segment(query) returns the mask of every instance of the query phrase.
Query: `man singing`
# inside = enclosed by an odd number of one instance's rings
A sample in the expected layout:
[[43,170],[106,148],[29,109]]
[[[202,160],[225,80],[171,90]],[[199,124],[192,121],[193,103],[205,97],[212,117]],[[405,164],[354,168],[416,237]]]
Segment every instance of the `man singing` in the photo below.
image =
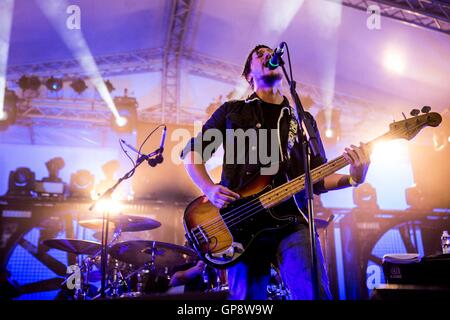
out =
[[[302,149],[301,144],[303,140],[292,108],[287,99],[281,92],[283,75],[281,68],[270,69],[266,66],[274,51],[269,47],[264,45],[257,45],[249,54],[242,74],[255,92],[245,100],[234,100],[223,103],[203,125],[201,134],[190,141],[182,153],[186,170],[194,182],[212,204],[218,208],[223,208],[240,197],[239,190],[257,176],[264,174],[273,176],[274,181],[298,177],[304,173]],[[314,299],[311,276],[311,262],[310,243],[305,195],[303,190],[290,199],[277,206],[276,210],[297,216],[296,221],[289,226],[272,232],[267,232],[256,238],[239,261],[228,269],[228,281],[231,299],[243,299],[262,300],[267,299],[267,286],[269,282],[271,264],[275,265],[279,271],[282,279],[289,291],[292,299]],[[357,185],[364,182],[370,162],[368,149],[361,143],[359,147],[353,145],[345,150],[343,156],[350,164],[349,175],[343,175],[334,173],[315,183],[313,189],[315,194]],[[225,152],[220,184],[214,184],[206,171],[205,162],[212,156],[208,150],[216,151],[210,145],[218,142],[202,138],[212,129],[222,133],[223,138],[229,135],[229,130],[254,130],[258,139],[257,144],[250,141],[236,145],[224,138],[223,143]],[[315,234],[317,241],[317,258],[320,283],[319,294],[321,299],[331,299],[326,270],[318,236]],[[316,123],[310,113],[306,112],[306,116],[313,126],[319,141],[320,154],[310,158],[311,169],[323,164],[327,161]],[[255,154],[259,156],[257,161],[252,161]],[[261,155],[271,157],[268,162]],[[264,131],[272,134],[259,134]],[[261,147],[268,149],[261,152]]]

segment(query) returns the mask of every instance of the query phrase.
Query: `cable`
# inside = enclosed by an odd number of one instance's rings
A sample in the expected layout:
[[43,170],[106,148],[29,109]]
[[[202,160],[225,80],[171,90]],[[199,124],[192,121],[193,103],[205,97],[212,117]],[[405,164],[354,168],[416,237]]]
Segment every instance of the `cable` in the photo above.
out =
[[290,57],[290,53],[288,45],[286,42],[283,42],[286,47],[287,54],[288,58],[289,71],[290,79],[287,80],[292,81],[293,77],[292,66]]
[[140,147],[138,151],[139,151],[139,155],[141,152],[141,150],[145,143],[155,131],[161,127],[165,127],[165,124],[162,124],[158,126],[153,130],[152,130],[143,142]]
[[135,161],[131,158],[126,150],[123,146],[121,139],[119,139],[119,144],[122,150],[130,160],[132,163],[134,167],[135,165]]

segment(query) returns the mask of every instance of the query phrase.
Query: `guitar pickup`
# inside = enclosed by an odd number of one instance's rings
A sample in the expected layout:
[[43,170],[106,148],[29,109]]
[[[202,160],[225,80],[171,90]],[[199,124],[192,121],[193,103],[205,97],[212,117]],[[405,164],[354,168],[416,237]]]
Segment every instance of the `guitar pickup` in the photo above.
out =
[[210,243],[209,239],[204,231],[202,227],[198,226],[194,228],[193,227],[192,232],[194,236],[194,239],[197,245],[200,247],[206,244],[210,245],[208,244]]

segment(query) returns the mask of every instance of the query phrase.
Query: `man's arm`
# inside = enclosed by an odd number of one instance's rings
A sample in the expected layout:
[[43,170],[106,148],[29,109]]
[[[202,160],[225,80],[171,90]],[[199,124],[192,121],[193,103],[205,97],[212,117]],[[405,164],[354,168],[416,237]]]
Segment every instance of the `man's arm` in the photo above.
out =
[[212,181],[206,170],[205,164],[203,163],[201,155],[195,151],[191,151],[186,155],[184,163],[185,168],[189,175],[193,181],[197,186],[206,196],[210,202],[214,205],[219,208],[225,207],[229,203],[239,198],[239,194],[232,191],[224,186],[216,184]]
[[340,174],[335,173],[325,178],[324,179],[324,186],[327,191],[334,190],[345,188],[351,186],[355,186],[364,182],[366,177],[367,172],[370,164],[370,154],[369,149],[366,144],[360,143],[360,146],[351,145],[351,148],[346,148],[343,154],[344,158],[350,163],[350,175],[346,175]]

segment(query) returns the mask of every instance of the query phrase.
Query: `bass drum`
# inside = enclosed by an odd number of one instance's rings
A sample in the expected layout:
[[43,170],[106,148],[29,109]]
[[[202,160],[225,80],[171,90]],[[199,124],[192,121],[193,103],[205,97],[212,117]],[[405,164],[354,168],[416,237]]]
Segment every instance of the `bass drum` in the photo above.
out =
[[150,270],[147,268],[140,268],[133,272],[128,275],[126,279],[128,291],[120,296],[123,298],[139,297],[145,295],[157,294],[164,293],[169,289],[170,275],[167,273],[160,274]]

